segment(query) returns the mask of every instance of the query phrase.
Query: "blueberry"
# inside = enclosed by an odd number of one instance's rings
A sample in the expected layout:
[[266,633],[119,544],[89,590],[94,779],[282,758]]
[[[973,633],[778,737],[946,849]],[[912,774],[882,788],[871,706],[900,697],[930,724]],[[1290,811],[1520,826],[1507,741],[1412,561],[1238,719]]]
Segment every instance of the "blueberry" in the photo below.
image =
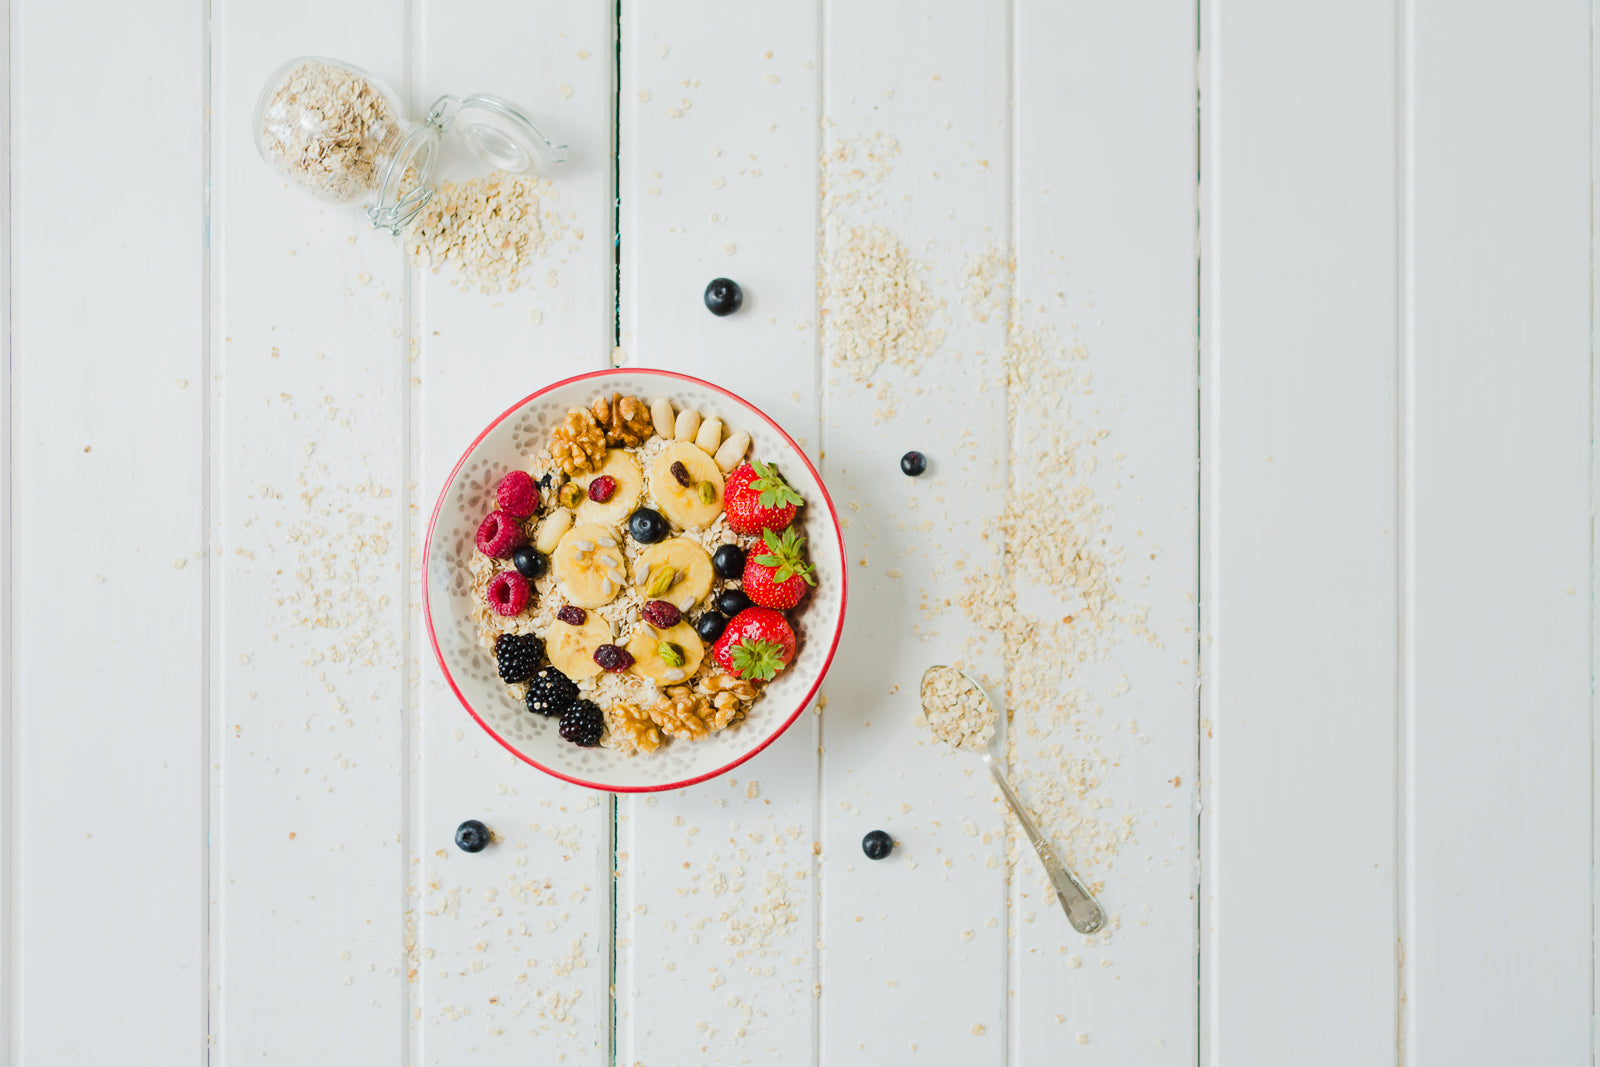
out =
[[732,618],[751,606],[751,602],[748,596],[740,590],[726,590],[717,596],[715,603],[716,609],[726,616]]
[[718,548],[712,556],[713,567],[718,575],[725,579],[741,579],[745,567],[746,553],[736,545],[727,544]]
[[647,507],[639,507],[629,517],[629,532],[633,539],[642,544],[654,544],[665,538],[668,532],[667,522],[659,512]]
[[473,819],[462,822],[458,827],[455,834],[455,843],[463,852],[476,853],[481,851],[490,844],[491,836],[489,828],[481,821]]
[[910,451],[901,456],[900,465],[903,473],[913,477],[920,476],[926,470],[927,462],[926,457],[918,451]]
[[548,567],[548,559],[530,546],[522,546],[512,552],[511,561],[518,573],[531,581],[543,575]]
[[695,622],[694,627],[697,633],[705,643],[713,643],[721,636],[728,622],[727,616],[715,611],[709,611],[704,614]]
[[718,277],[712,280],[705,289],[704,300],[706,307],[716,316],[725,316],[738,311],[742,304],[742,291],[739,285],[730,279]]
[[873,830],[865,835],[862,840],[863,851],[868,858],[874,860],[880,860],[889,856],[895,846],[892,837],[886,832],[882,830]]

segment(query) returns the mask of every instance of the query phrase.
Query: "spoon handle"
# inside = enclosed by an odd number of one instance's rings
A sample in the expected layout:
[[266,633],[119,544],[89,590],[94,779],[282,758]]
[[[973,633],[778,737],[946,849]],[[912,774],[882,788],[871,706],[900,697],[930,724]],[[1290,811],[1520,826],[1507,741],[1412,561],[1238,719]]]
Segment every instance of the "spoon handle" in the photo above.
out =
[[1029,816],[998,765],[993,759],[986,756],[985,760],[994,779],[1037,853],[1071,925],[1079,933],[1090,934],[1099,930],[1104,923],[1104,912],[1087,889],[1064,863],[1059,859],[1054,849]]

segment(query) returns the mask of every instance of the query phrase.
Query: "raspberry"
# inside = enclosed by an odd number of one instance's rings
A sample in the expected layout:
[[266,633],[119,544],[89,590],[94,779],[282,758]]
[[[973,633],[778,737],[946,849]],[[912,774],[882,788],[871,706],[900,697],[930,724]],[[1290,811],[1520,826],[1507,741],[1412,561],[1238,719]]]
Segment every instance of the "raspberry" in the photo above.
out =
[[541,669],[531,678],[525,699],[526,707],[530,712],[546,716],[556,716],[565,712],[577,698],[578,686],[552,665]]
[[514,470],[503,477],[497,485],[496,498],[499,509],[515,518],[527,518],[537,512],[541,501],[539,488],[526,471]]
[[641,612],[642,617],[652,626],[658,629],[667,629],[677,624],[681,619],[681,612],[677,607],[669,602],[660,600],[652,600],[643,605]]
[[609,500],[614,494],[617,488],[617,483],[615,478],[609,475],[600,475],[591,481],[588,488],[588,497],[592,502],[603,503]]
[[527,605],[530,597],[530,589],[528,581],[515,571],[503,571],[490,581],[486,591],[486,600],[495,612],[502,616],[514,616],[520,614]]
[[535,634],[516,634],[504,633],[497,638],[494,649],[499,675],[506,683],[517,683],[526,681],[533,676],[544,656],[545,650],[543,641]]
[[604,669],[614,673],[620,673],[633,665],[634,657],[620,646],[613,644],[600,644],[593,653],[593,660]]
[[567,605],[560,608],[555,615],[558,620],[572,626],[582,626],[586,622],[587,614],[585,609],[571,605]]
[[604,731],[604,715],[593,702],[586,700],[577,700],[561,716],[559,722],[559,731],[563,739],[582,747],[593,747],[599,743]]
[[512,550],[524,543],[525,537],[521,526],[514,518],[502,511],[497,510],[490,513],[483,521],[476,534],[476,547],[486,556],[497,559],[508,557]]

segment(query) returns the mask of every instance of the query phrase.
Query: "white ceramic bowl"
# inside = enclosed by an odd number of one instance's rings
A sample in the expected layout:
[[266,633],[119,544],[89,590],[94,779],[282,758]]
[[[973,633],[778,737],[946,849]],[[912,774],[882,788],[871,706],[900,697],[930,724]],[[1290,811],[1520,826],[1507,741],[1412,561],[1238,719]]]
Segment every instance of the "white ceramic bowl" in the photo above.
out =
[[[844,620],[847,576],[839,519],[817,472],[802,450],[774,421],[746,401],[714,385],[679,374],[656,370],[621,369],[589,373],[551,385],[522,400],[490,424],[467,449],[445,484],[430,522],[423,560],[424,613],[432,645],[447,681],[475,721],[504,747],[529,764],[566,781],[596,789],[624,792],[678,789],[727,772],[771,743],[809,706],[833,658]],[[729,432],[744,430],[753,438],[749,456],[777,464],[784,477],[807,501],[798,518],[820,583],[791,615],[800,643],[792,664],[768,685],[742,725],[697,742],[670,741],[652,754],[624,757],[604,748],[582,748],[561,740],[554,720],[529,713],[500,680],[491,654],[480,646],[472,620],[468,568],[478,524],[492,508],[495,485],[507,471],[525,466],[569,408],[588,406],[597,395],[615,392],[650,399],[667,395],[677,408],[688,407],[721,417]]]

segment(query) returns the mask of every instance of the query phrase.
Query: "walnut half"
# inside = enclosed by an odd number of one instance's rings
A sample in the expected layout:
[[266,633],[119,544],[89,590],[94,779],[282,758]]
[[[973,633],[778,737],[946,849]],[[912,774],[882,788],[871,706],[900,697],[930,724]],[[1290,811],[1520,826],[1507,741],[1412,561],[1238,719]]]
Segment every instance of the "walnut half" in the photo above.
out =
[[679,740],[699,740],[708,736],[711,731],[708,721],[715,713],[710,701],[706,696],[694,692],[687,686],[675,686],[666,689],[664,698],[648,709],[649,716],[667,734]]
[[626,755],[636,752],[649,753],[658,748],[664,740],[661,730],[646,711],[632,703],[616,702],[604,712],[608,734],[606,746]]
[[743,719],[748,709],[760,693],[761,683],[724,674],[714,674],[705,679],[702,684],[708,693],[714,710],[708,724],[712,730],[720,730],[736,724]]
[[570,477],[600,468],[607,451],[604,433],[589,412],[575,407],[568,412],[562,424],[553,430],[549,450],[552,458]]
[[609,400],[602,395],[592,403],[591,410],[597,423],[604,431],[607,443],[614,447],[638,447],[655,434],[654,423],[648,404],[636,397],[613,393]]

